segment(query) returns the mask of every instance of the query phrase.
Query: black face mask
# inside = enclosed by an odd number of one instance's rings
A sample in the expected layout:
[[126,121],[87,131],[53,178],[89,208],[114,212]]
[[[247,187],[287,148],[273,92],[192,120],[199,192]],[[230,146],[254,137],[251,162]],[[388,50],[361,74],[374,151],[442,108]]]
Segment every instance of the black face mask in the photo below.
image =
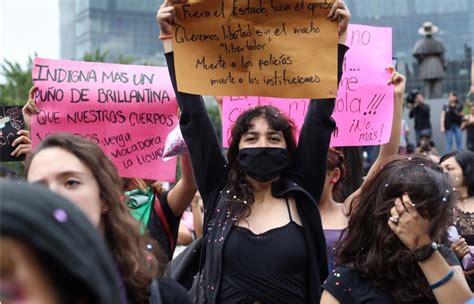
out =
[[288,153],[286,149],[282,148],[273,148],[263,147],[261,148],[246,148],[239,150],[238,159],[239,165],[246,175],[255,180],[261,182],[268,182],[277,177],[288,167]]

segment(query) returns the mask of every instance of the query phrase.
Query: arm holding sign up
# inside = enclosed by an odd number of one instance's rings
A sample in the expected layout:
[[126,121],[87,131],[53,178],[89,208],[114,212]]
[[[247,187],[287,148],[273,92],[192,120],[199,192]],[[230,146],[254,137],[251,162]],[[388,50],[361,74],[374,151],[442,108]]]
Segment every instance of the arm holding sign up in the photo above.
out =
[[374,163],[371,167],[361,187],[358,189],[345,200],[344,204],[349,205],[354,198],[359,195],[362,188],[366,181],[377,172],[388,158],[392,156],[397,155],[400,142],[400,134],[403,112],[403,99],[405,90],[406,80],[404,76],[396,72],[394,67],[390,66],[386,70],[391,73],[390,79],[388,81],[388,85],[394,85],[394,101],[393,122],[391,130],[389,142],[381,146],[378,156]]
[[29,98],[26,104],[23,106],[22,111],[24,121],[27,128],[28,130],[31,126],[31,119],[32,115],[40,113],[39,112],[39,110],[35,103],[35,95],[37,91],[37,87],[32,87],[29,91]]
[[169,192],[168,197],[168,203],[171,209],[176,216],[181,216],[188,207],[192,201],[196,192],[196,184],[194,179],[193,172],[189,155],[181,155],[181,179],[177,183],[175,187]]
[[[179,92],[177,86],[176,75],[174,65],[174,57],[172,51],[172,40],[166,38],[171,36],[173,29],[177,22],[175,9],[172,3],[182,3],[187,1],[171,1],[167,0],[163,4],[157,14],[157,21],[160,27],[167,62],[171,79],[181,111],[180,128],[189,150],[194,174],[198,188],[204,203],[209,202],[208,197],[218,188],[220,183],[227,176],[226,162],[221,152],[219,143],[213,126],[201,96]],[[211,206],[204,206],[208,208]]]
[[[322,193],[326,172],[327,154],[331,139],[331,135],[336,126],[334,119],[331,116],[333,112],[335,104],[335,98],[320,100],[312,99],[302,127],[297,151],[296,164],[298,171],[302,176],[303,186],[313,197],[318,203]],[[344,56],[348,49],[344,44],[346,40],[348,27],[350,18],[350,12],[342,1],[336,1],[332,7],[327,17],[332,20],[339,22],[338,27],[339,42],[338,51],[338,83],[342,76]]]
[[34,96],[37,90],[37,87],[32,87],[29,91],[29,98],[27,102],[22,109],[22,114],[26,129],[27,130],[21,130],[17,132],[18,137],[13,141],[12,146],[15,150],[10,155],[14,157],[19,157],[23,155],[28,155],[32,150],[32,143],[29,130],[30,128],[32,115],[37,114],[39,111],[34,101]]

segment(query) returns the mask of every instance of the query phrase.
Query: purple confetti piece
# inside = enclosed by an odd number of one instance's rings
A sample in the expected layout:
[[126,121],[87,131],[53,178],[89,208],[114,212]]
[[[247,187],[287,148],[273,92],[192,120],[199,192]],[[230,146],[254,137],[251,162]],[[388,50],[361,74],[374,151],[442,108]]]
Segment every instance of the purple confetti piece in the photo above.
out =
[[54,216],[57,221],[63,223],[67,222],[68,216],[65,210],[61,209],[56,209],[54,212]]

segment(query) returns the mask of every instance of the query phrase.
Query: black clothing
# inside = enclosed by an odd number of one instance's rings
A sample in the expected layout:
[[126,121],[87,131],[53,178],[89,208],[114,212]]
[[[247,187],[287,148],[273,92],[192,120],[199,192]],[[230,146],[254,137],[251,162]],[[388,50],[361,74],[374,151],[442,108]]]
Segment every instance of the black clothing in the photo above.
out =
[[461,124],[463,119],[462,111],[463,113],[463,108],[462,104],[458,103],[457,103],[453,105],[449,104],[443,106],[443,111],[445,112],[444,127],[447,131],[452,125],[457,125],[459,128]]
[[[166,304],[175,304],[173,303],[185,304],[192,303],[190,299],[186,289],[173,280],[165,279],[161,279],[157,282],[159,282],[159,292],[161,303]],[[150,300],[150,304],[155,304],[151,298]]]
[[50,276],[58,294],[60,303],[70,303],[82,298],[88,303],[126,303],[126,296],[124,290],[120,288],[121,283],[119,272],[107,247],[85,214],[67,200],[41,186],[36,185],[2,182],[0,186],[1,190],[0,218],[0,230],[3,237],[11,237],[28,245],[42,264],[44,271]]
[[[394,303],[394,302],[390,295],[379,288],[372,285],[368,280],[364,278],[347,266],[341,266],[336,268],[324,283],[323,288],[327,291],[342,304],[369,303]],[[454,253],[449,248],[444,245],[441,245],[440,252],[445,258],[447,262],[450,266],[460,266],[459,261]],[[416,303],[426,304],[437,303],[436,299],[421,299]]]
[[466,126],[466,148],[471,151],[474,152],[474,124],[470,124]]
[[284,226],[278,227],[257,235],[247,228],[236,226],[232,231],[224,247],[223,268],[223,277],[217,300],[221,303],[253,303],[257,301],[265,303],[306,303],[306,290],[305,279],[307,252],[303,228],[293,221],[287,200],[286,202],[288,209],[290,222]]
[[[199,303],[215,303],[222,279],[223,265],[223,250],[236,219],[226,212],[228,205],[226,199],[231,199],[227,189],[228,179],[228,170],[226,161],[221,152],[219,143],[201,96],[179,92],[177,88],[173,54],[167,52],[166,57],[171,80],[173,84],[181,112],[180,127],[189,150],[197,184],[205,206],[204,231],[204,237],[206,242],[204,263],[199,284]],[[272,185],[272,194],[276,197],[286,197],[290,195],[295,198],[299,215],[303,224],[308,257],[306,283],[313,288],[308,288],[307,298],[310,303],[318,303],[321,294],[320,287],[322,282],[327,276],[327,268],[326,247],[319,210],[315,201],[319,201],[323,188],[326,174],[327,154],[332,132],[335,128],[335,122],[331,117],[334,107],[335,98],[311,101],[301,133],[297,151],[294,157],[295,163],[293,173],[283,176]],[[342,74],[342,63],[347,47],[340,45],[338,52],[338,80]],[[233,210],[237,213],[241,210]]]
[[412,108],[409,113],[409,118],[414,118],[414,129],[416,130],[431,129],[430,116],[430,107],[423,103]]
[[159,243],[169,262],[171,260],[175,249],[177,240],[180,220],[182,216],[175,216],[168,204],[168,197],[169,191],[166,191],[159,194],[155,194],[155,197],[152,210],[150,216],[150,220],[148,224],[148,230],[151,237]]

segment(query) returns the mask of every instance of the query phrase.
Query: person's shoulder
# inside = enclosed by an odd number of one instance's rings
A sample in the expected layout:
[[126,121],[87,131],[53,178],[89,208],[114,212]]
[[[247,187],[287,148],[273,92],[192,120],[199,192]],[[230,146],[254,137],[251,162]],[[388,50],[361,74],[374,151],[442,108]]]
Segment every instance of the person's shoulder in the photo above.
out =
[[322,287],[326,290],[335,298],[341,303],[352,303],[352,292],[357,284],[358,276],[350,267],[346,266],[339,266],[332,271],[327,278]]

